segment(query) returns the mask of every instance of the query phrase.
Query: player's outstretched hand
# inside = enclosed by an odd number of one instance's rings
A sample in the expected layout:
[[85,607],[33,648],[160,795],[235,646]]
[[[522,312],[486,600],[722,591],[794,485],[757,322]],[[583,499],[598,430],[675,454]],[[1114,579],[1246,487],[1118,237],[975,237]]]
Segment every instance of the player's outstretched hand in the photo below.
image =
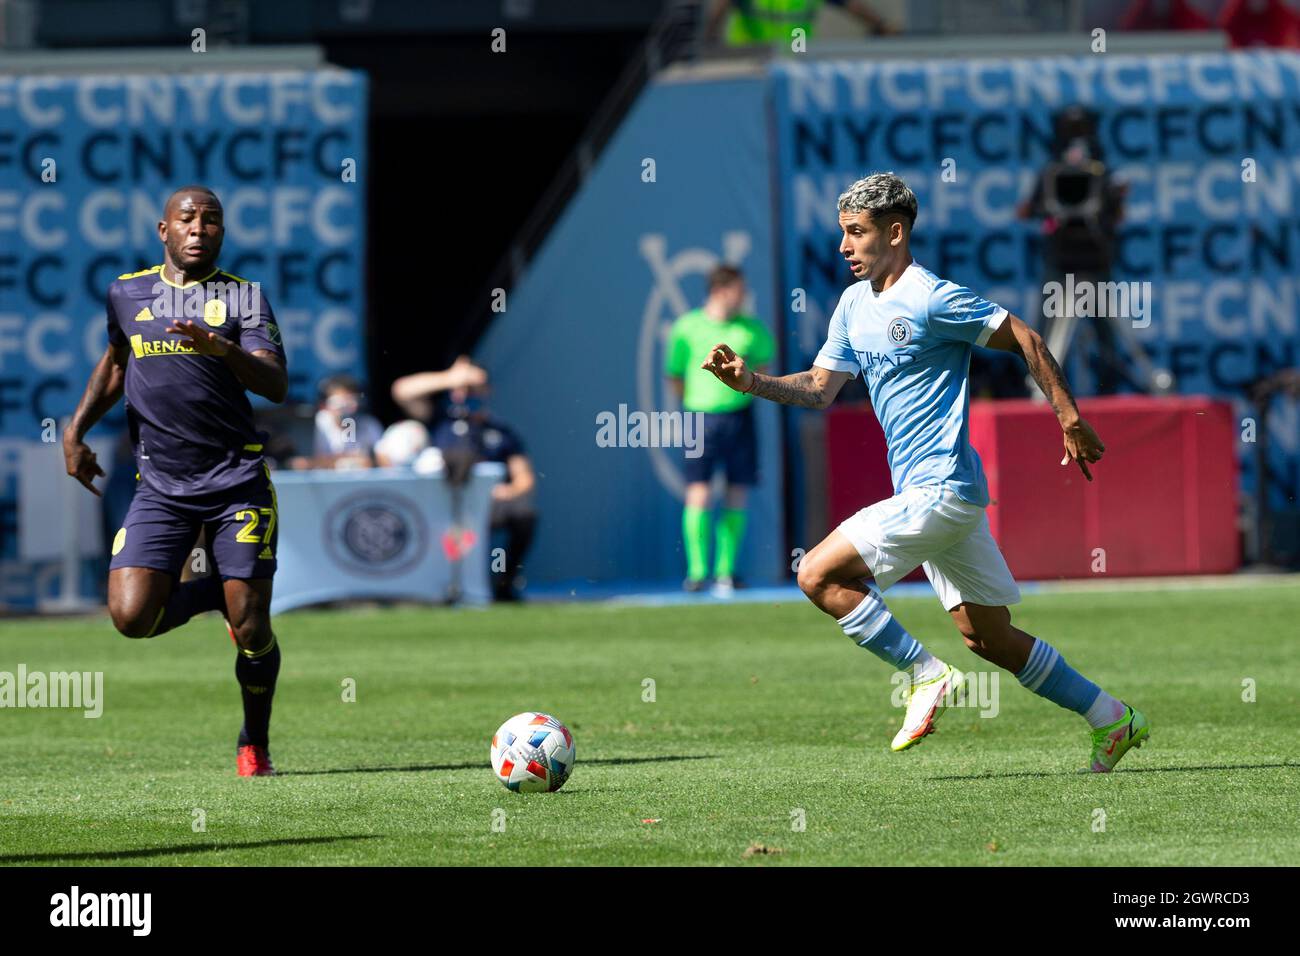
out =
[[64,450],[67,473],[96,495],[102,497],[102,492],[93,485],[94,477],[105,477],[105,473],[98,464],[95,453],[83,441],[74,443],[65,443]]
[[1062,467],[1072,460],[1076,462],[1087,480],[1092,481],[1092,476],[1087,463],[1100,461],[1105,450],[1105,446],[1090,425],[1084,420],[1080,418],[1075,424],[1064,430],[1064,444],[1066,453],[1061,462]]
[[230,342],[222,336],[203,328],[191,320],[176,320],[165,330],[167,333],[187,336],[196,352],[205,355],[220,357],[226,354],[230,348]]
[[710,371],[721,382],[734,390],[741,392],[748,392],[753,388],[754,373],[747,369],[743,359],[724,343],[719,343],[713,347],[707,359],[702,363],[701,368]]

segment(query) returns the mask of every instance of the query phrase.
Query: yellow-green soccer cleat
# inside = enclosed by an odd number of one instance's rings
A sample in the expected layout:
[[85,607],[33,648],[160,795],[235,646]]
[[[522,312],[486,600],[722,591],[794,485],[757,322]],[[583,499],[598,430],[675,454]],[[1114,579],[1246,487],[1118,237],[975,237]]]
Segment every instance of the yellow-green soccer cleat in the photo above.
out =
[[934,722],[955,699],[966,681],[966,675],[946,663],[944,672],[937,677],[910,687],[904,722],[891,744],[891,751],[900,752],[917,744],[926,736],[934,731]]
[[1130,748],[1140,748],[1150,735],[1150,725],[1145,715],[1125,704],[1125,714],[1118,720],[1109,726],[1091,731],[1092,746],[1090,767],[1082,769],[1079,773],[1109,773]]

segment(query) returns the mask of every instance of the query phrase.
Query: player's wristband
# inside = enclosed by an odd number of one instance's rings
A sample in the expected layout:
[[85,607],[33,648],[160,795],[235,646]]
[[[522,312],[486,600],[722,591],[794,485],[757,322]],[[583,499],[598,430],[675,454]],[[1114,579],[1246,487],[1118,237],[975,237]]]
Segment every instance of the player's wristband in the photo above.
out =
[[753,390],[756,385],[757,381],[757,373],[752,373],[751,382],[751,386],[747,389],[742,392],[742,394],[752,394]]

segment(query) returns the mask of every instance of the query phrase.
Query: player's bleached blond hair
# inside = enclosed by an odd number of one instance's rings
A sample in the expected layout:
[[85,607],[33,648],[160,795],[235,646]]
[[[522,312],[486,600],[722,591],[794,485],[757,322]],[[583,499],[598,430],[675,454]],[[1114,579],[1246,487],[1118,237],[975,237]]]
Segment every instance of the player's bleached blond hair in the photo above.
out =
[[905,217],[910,229],[916,218],[919,204],[914,193],[901,178],[891,171],[869,175],[853,183],[838,199],[838,207],[841,212],[860,213],[866,211],[873,220],[888,213],[896,213]]

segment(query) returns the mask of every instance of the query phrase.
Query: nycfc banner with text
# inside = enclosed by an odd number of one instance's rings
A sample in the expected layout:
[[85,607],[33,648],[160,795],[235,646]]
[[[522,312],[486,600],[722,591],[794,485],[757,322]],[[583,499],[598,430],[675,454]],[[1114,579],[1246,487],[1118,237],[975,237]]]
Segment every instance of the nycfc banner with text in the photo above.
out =
[[[18,540],[17,499],[23,447],[34,442],[58,442],[57,427],[73,410],[95,362],[106,346],[105,303],[108,286],[116,277],[159,264],[163,255],[156,228],[166,196],[176,187],[197,182],[212,187],[224,203],[226,235],[219,267],[256,283],[275,313],[288,355],[291,401],[313,401],[318,380],[342,370],[364,378],[364,272],[367,81],[358,71],[326,70],[164,75],[0,76],[0,449],[0,606],[27,607],[56,590],[58,563],[23,559],[35,551]],[[125,425],[121,404],[91,434],[110,436]],[[103,585],[83,574],[82,593],[95,594]],[[120,467],[130,467],[118,450],[111,455]],[[65,482],[61,468],[48,479]]]
[[[963,283],[1041,328],[1044,271],[1039,226],[1015,216],[1051,154],[1053,113],[1077,103],[1097,112],[1104,161],[1128,188],[1112,279],[1150,284],[1151,306],[1133,325],[1133,334],[1156,367],[1171,371],[1179,392],[1233,399],[1239,421],[1255,413],[1244,397],[1250,382],[1300,363],[1297,317],[1300,285],[1300,53],[1274,51],[1137,57],[1107,54],[1023,59],[783,63],[774,67],[772,92],[777,123],[782,285],[792,297],[784,304],[787,365],[806,368],[823,340],[834,305],[851,278],[838,251],[837,196],[854,180],[873,171],[894,170],[918,193],[920,210],[912,245],[918,261],[939,275]],[[1293,507],[1300,484],[1300,421],[1294,401],[1276,401],[1270,414],[1270,497],[1275,507]],[[1238,443],[1244,490],[1255,487],[1254,445]],[[1067,368],[1087,392],[1090,379],[1073,360]]]

